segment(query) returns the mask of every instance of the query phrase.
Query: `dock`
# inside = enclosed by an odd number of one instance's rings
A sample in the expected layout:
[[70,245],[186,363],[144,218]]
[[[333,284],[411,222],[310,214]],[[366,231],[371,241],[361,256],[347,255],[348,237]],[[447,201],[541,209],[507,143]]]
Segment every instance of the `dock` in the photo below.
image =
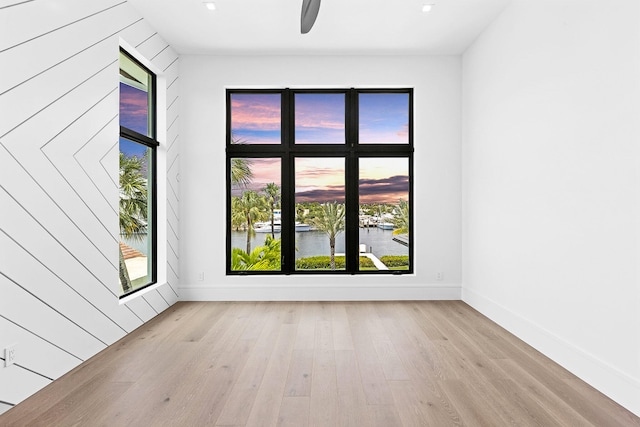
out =
[[388,267],[379,259],[372,253],[361,253],[358,255],[363,256],[364,256],[370,259],[371,259],[375,266],[378,270],[388,270]]
[[[378,270],[389,270],[389,268],[378,258],[372,253],[363,252],[359,252],[359,256],[363,256],[369,258],[373,263]],[[343,253],[336,253],[335,256],[345,256],[345,254]]]

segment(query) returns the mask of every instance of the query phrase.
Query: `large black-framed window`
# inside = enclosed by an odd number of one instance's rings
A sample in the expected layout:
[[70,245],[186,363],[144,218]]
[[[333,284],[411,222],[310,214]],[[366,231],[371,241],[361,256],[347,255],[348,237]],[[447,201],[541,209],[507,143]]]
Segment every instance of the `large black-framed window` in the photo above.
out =
[[353,89],[282,89],[274,90],[228,89],[226,93],[226,184],[227,192],[226,215],[226,271],[228,275],[249,274],[398,274],[413,273],[413,92],[412,88],[392,89]]
[[119,142],[119,222],[120,236],[119,267],[120,299],[157,282],[157,229],[156,224],[157,212],[156,189],[156,151],[158,144],[156,126],[156,75],[121,48],[119,62],[120,67],[119,110],[120,133]]

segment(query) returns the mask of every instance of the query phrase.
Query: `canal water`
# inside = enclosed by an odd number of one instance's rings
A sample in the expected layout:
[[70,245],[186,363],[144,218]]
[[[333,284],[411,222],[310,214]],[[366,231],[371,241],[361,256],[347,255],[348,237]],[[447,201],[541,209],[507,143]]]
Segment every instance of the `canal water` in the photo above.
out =
[[[408,247],[405,246],[393,240],[394,236],[392,230],[384,230],[377,228],[359,228],[359,243],[366,245],[366,252],[371,252],[378,258],[385,255],[408,255]],[[296,232],[296,259],[319,255],[330,255],[329,238],[325,233],[317,231],[309,231],[307,232]],[[237,247],[244,250],[246,247],[246,232],[240,231],[232,231],[232,247]],[[256,233],[251,240],[251,249],[264,244],[265,237],[271,233]],[[343,232],[336,237],[336,253],[345,253],[345,238]],[[280,238],[280,233],[275,233],[276,238]]]

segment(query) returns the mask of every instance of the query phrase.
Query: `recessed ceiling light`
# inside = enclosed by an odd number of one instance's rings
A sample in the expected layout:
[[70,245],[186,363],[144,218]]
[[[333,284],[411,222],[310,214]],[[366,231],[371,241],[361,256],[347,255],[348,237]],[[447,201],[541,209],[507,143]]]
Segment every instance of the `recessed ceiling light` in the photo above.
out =
[[426,13],[431,11],[433,7],[433,4],[426,4],[422,6],[422,11]]
[[213,2],[204,2],[204,3],[208,10],[215,10],[216,8],[215,3]]

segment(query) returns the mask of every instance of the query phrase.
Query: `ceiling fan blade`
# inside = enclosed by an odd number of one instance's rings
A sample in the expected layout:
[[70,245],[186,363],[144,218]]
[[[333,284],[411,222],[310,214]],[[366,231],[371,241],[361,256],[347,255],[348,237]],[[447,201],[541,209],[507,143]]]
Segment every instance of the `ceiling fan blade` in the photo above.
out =
[[321,0],[303,0],[301,15],[301,33],[304,34],[308,33],[310,31],[314,24],[318,14]]

